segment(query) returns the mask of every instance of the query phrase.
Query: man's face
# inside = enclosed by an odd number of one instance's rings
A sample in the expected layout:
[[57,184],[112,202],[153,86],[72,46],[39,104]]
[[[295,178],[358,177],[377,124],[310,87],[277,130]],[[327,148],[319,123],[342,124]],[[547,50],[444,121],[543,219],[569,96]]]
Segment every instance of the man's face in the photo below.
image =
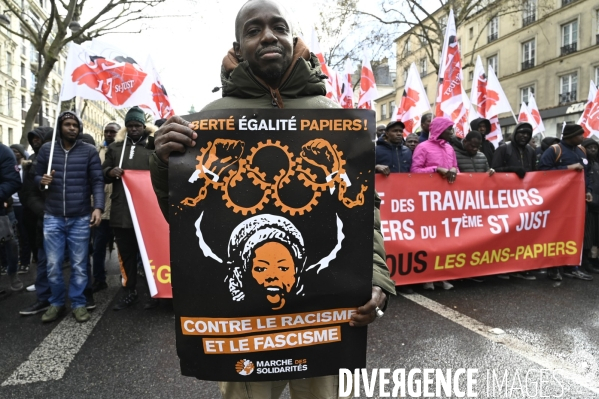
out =
[[487,131],[487,127],[485,123],[483,122],[478,125],[478,131],[484,136],[488,133]]
[[118,129],[116,125],[112,124],[110,124],[106,126],[104,130],[104,134],[105,140],[107,144],[108,145],[114,142],[116,134]]
[[584,140],[584,138],[583,134],[578,134],[570,139],[570,142],[571,144],[576,146],[581,145]]
[[33,136],[33,137],[31,140],[31,146],[35,153],[36,152],[37,152],[42,145],[43,143],[41,138],[37,136]]
[[463,141],[463,147],[466,152],[471,156],[475,156],[479,150],[481,146],[482,143],[480,139],[476,138],[472,138],[472,139]]
[[77,121],[73,119],[67,119],[63,121],[61,126],[62,138],[66,140],[71,143],[75,143],[76,140],[79,133],[79,126]]
[[272,85],[278,85],[285,72],[291,64],[294,44],[291,29],[283,13],[275,3],[265,0],[248,3],[241,12],[236,29],[239,33],[239,41],[233,44],[237,57],[242,60],[247,60],[253,73]]
[[135,121],[131,121],[126,124],[127,134],[130,138],[134,141],[138,140],[143,134],[144,130],[144,125],[139,122]]
[[15,149],[12,149],[13,152],[18,163],[20,163],[21,162],[23,158],[20,152]]
[[599,145],[597,144],[591,144],[586,147],[587,153],[590,156],[594,158],[596,157],[598,152],[599,152]]
[[252,276],[260,286],[265,288],[267,301],[271,304],[273,310],[282,308],[285,304],[285,296],[290,293],[292,288],[296,281],[294,260],[289,251],[285,246],[277,242],[269,242],[255,249],[255,255],[252,261]]
[[529,133],[524,131],[518,130],[514,135],[513,140],[518,146],[523,147],[527,144],[529,143],[531,136]]
[[402,141],[403,137],[403,131],[404,129],[398,124],[392,126],[392,127],[385,131],[387,139],[390,143],[397,144],[398,144]]
[[439,137],[439,138],[448,142],[453,138],[454,134],[454,129],[452,125],[445,130],[443,131]]
[[419,143],[419,142],[418,138],[414,137],[408,137],[406,140],[406,145],[411,151],[415,151],[414,150]]
[[424,118],[421,123],[421,129],[426,132],[430,131],[429,130],[429,127],[431,122],[431,118]]
[[380,138],[385,132],[385,126],[381,126],[377,127],[376,135],[377,133],[377,138]]

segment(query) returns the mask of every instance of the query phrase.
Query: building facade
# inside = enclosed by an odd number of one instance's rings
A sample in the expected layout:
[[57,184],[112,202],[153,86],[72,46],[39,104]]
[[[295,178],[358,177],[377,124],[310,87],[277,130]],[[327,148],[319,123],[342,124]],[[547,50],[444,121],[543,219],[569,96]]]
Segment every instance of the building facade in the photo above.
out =
[[[545,125],[545,135],[559,136],[563,122],[575,123],[581,114],[589,92],[590,81],[599,82],[599,3],[591,0],[522,0],[518,9],[503,13],[494,9],[495,15],[485,9],[479,10],[467,18],[456,28],[462,57],[464,89],[469,93],[472,87],[475,58],[480,56],[486,71],[488,65],[492,65],[516,115],[522,102],[528,103],[529,94],[533,93]],[[409,65],[414,61],[420,72],[430,102],[433,107],[437,81],[437,73],[430,65],[430,45],[424,40],[420,40],[416,30],[412,29],[396,39],[398,66],[395,103],[399,104]],[[504,133],[512,131],[516,123],[511,114],[502,114],[499,120]],[[440,59],[441,47],[436,45],[433,52],[435,59]],[[444,17],[439,10],[433,14],[438,21],[443,21]],[[497,0],[504,3],[512,0]]]

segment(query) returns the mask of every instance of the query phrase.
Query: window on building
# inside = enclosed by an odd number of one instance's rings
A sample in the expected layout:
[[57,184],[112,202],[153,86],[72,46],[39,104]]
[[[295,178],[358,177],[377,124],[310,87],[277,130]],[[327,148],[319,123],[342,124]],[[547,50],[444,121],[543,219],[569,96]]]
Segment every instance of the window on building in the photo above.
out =
[[420,42],[421,46],[426,46],[428,43],[428,38],[426,30],[423,29],[420,34],[419,37]]
[[408,68],[404,68],[403,75],[403,77],[404,85],[407,81],[408,73]]
[[408,38],[405,42],[404,47],[404,51],[406,54],[410,54],[411,50],[410,39],[408,36]]
[[498,58],[497,54],[487,58],[487,66],[491,66],[493,69],[496,75],[498,75]]
[[6,54],[7,69],[7,73],[10,75],[12,75],[12,68],[13,64],[12,57],[12,53],[8,52]]
[[423,76],[427,74],[427,58],[422,58],[419,63],[420,67],[420,72],[421,76]]
[[595,78],[594,82],[596,86],[599,86],[599,67],[595,67]]
[[26,76],[26,68],[24,63],[21,63],[21,75],[22,77]]
[[567,103],[571,102],[576,101],[577,95],[577,73],[574,73],[560,77],[560,88],[559,103]]
[[473,35],[474,35],[473,31],[473,27],[470,27],[469,30],[469,39],[473,39]]
[[562,25],[561,29],[562,39],[561,56],[567,54],[577,51],[578,31],[578,21],[576,20],[563,25]]
[[530,95],[533,94],[534,96],[534,86],[527,86],[529,87],[524,87],[520,89],[521,99],[521,103],[525,103],[528,104]]
[[500,17],[496,16],[491,19],[489,23],[488,36],[488,42],[490,42],[494,41],[498,39],[499,19],[499,18]]
[[26,98],[25,96],[21,96],[21,107],[23,110],[26,109]]
[[473,80],[473,71],[471,71],[468,73],[469,81],[471,81]]
[[385,103],[383,104],[381,104],[381,114],[380,119],[386,119],[387,117],[387,104]]
[[10,145],[14,144],[13,137],[13,128],[8,127],[8,139],[9,145]]
[[394,115],[395,111],[395,101],[393,100],[394,101],[390,101],[389,106],[389,115],[390,117]]
[[522,44],[522,70],[526,70],[535,66],[535,56],[536,56],[535,52],[536,48],[535,44],[535,40],[533,39]]
[[12,107],[13,93],[11,90],[7,90],[7,115],[11,117],[13,116]]
[[525,0],[523,10],[523,24],[522,22],[523,27],[535,22],[536,18],[537,0]]

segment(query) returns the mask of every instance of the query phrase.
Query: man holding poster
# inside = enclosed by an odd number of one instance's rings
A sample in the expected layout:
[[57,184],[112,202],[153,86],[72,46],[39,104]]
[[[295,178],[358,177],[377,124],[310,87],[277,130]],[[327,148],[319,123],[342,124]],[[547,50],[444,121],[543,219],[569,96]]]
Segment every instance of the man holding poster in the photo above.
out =
[[[374,159],[368,132],[375,127],[372,112],[333,110],[339,107],[325,98],[325,86],[318,62],[301,40],[294,38],[284,9],[269,0],[247,2],[238,13],[235,26],[236,42],[223,61],[223,98],[208,105],[201,113],[189,116],[192,122],[173,116],[156,134],[156,151],[150,162],[153,183],[162,211],[170,221],[174,303],[177,319],[177,344],[183,373],[206,379],[237,381],[219,383],[224,398],[247,398],[250,391],[253,397],[277,398],[289,380],[293,397],[337,398],[337,370],[346,365],[365,366],[365,329],[353,328],[367,325],[383,314],[388,296],[396,293],[386,265],[372,176]],[[270,332],[274,334],[247,335],[257,331]],[[374,216],[374,234],[368,232]],[[185,153],[169,160],[171,153]],[[368,264],[372,252],[373,268]]]

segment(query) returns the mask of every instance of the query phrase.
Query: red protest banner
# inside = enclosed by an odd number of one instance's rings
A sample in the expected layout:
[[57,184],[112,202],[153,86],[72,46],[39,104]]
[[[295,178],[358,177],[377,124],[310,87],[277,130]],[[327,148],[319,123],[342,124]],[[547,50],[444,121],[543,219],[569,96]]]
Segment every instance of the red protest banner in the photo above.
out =
[[172,298],[169,238],[169,227],[162,214],[153,190],[149,171],[141,170],[126,170],[123,176],[123,183],[135,229],[137,239],[151,295],[155,298]]
[[390,273],[397,285],[411,284],[512,272],[564,265],[576,265],[580,263],[584,231],[585,210],[584,193],[584,174],[572,171],[528,172],[523,180],[511,173],[497,173],[490,177],[486,174],[460,174],[452,186],[436,174],[392,174],[387,177],[376,175],[376,188],[381,198],[381,225]]

